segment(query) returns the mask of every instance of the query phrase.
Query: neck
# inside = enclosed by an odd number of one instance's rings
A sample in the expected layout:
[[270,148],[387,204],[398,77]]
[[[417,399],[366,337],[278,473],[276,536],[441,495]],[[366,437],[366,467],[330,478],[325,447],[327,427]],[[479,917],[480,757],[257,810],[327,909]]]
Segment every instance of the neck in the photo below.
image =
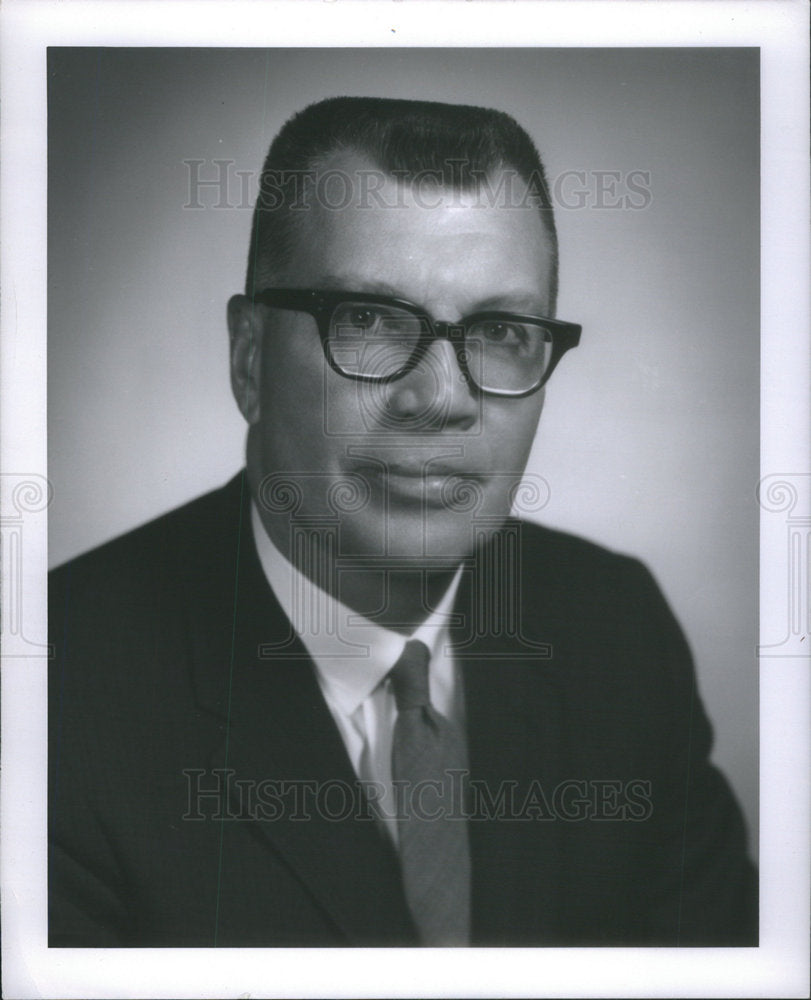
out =
[[260,517],[271,541],[286,559],[304,576],[320,589],[356,613],[377,624],[405,635],[411,635],[434,611],[448,590],[459,563],[432,570],[411,567],[370,565],[368,558],[345,553],[337,554],[335,546],[327,541],[318,528],[307,530],[297,537],[305,543],[292,545],[289,527],[280,532],[278,522],[263,516],[260,509]]
[[[372,571],[361,569],[341,572],[338,592],[322,587],[343,604],[377,624],[405,635],[411,635],[430,615],[438,606],[452,582],[457,566],[441,570],[423,571],[390,569],[385,571],[378,569]],[[312,581],[321,587],[318,580]]]
[[[406,635],[412,634],[435,610],[451,585],[461,559],[448,559],[447,564],[427,570],[423,567],[416,567],[408,561],[393,562],[387,566],[363,553],[339,552],[335,537],[316,522],[308,526],[305,521],[293,532],[290,512],[270,511],[267,504],[255,502],[260,519],[269,539],[284,557],[305,577],[330,596],[363,617],[393,631]],[[253,496],[256,501],[258,483],[249,472]]]

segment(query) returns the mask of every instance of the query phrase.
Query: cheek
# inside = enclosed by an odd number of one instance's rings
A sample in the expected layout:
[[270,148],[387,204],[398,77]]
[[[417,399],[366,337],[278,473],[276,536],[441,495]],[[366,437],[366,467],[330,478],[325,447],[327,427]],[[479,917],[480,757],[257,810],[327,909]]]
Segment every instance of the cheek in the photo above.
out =
[[525,463],[529,456],[539,425],[543,403],[543,398],[537,404],[530,407],[526,413],[522,413],[517,435],[521,451],[522,460]]
[[338,376],[329,366],[320,349],[302,339],[298,343],[265,357],[262,371],[261,430],[263,465],[266,470],[293,472],[335,471],[342,466],[347,444],[365,436],[369,421],[358,397],[361,383]]
[[521,471],[529,455],[535,436],[543,406],[543,389],[540,394],[517,400],[493,399],[484,414],[484,430],[490,446],[490,453],[503,466],[510,465],[509,472]]
[[284,462],[288,469],[298,467],[290,463],[298,461],[302,468],[310,466],[306,456],[317,449],[322,436],[319,432],[321,425],[323,375],[319,358],[312,350],[306,352],[294,344],[276,342],[276,350],[264,350],[261,380],[261,428],[266,468]]

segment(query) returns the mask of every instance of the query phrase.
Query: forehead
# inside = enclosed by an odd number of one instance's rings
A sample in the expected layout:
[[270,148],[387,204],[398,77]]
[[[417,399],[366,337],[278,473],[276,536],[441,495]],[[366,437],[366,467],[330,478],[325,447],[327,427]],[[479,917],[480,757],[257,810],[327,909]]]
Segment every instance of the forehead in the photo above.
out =
[[406,184],[374,168],[373,163],[346,153],[323,166],[303,220],[287,278],[299,286],[331,284],[354,290],[375,286],[428,305],[432,299],[462,308],[477,299],[514,294],[538,300],[539,307],[548,297],[552,259],[551,245],[534,199],[528,196],[527,186],[517,174],[503,171],[488,178],[478,191],[442,188],[429,176]]

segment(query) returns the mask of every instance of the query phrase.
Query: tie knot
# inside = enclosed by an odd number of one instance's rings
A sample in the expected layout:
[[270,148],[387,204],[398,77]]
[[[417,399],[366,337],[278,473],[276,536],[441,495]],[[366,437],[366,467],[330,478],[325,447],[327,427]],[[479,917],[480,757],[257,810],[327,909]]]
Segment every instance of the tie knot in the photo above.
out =
[[426,645],[419,640],[409,640],[406,644],[403,652],[390,672],[398,712],[430,705],[428,677],[428,669],[430,653]]

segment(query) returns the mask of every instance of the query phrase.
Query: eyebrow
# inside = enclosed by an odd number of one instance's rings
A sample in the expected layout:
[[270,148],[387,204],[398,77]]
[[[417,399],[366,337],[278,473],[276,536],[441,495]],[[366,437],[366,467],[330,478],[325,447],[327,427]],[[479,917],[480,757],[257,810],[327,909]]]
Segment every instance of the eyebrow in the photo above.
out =
[[366,292],[372,294],[378,294],[411,301],[393,286],[384,281],[377,280],[363,279],[351,274],[344,275],[326,275],[319,282],[317,286],[326,290],[357,292]]
[[[492,310],[508,312],[526,313],[540,316],[545,315],[545,308],[541,304],[541,296],[530,291],[519,290],[514,292],[497,294],[478,301],[468,310],[468,314]],[[324,276],[319,283],[319,287],[325,290],[344,291],[384,295],[410,302],[414,301],[399,289],[382,280],[366,279],[349,273],[344,275],[336,275],[332,274]],[[423,308],[423,303],[413,303]]]
[[526,312],[538,315],[543,315],[542,299],[537,293],[525,292],[515,292],[492,296],[477,302],[472,312],[495,310],[514,312]]

